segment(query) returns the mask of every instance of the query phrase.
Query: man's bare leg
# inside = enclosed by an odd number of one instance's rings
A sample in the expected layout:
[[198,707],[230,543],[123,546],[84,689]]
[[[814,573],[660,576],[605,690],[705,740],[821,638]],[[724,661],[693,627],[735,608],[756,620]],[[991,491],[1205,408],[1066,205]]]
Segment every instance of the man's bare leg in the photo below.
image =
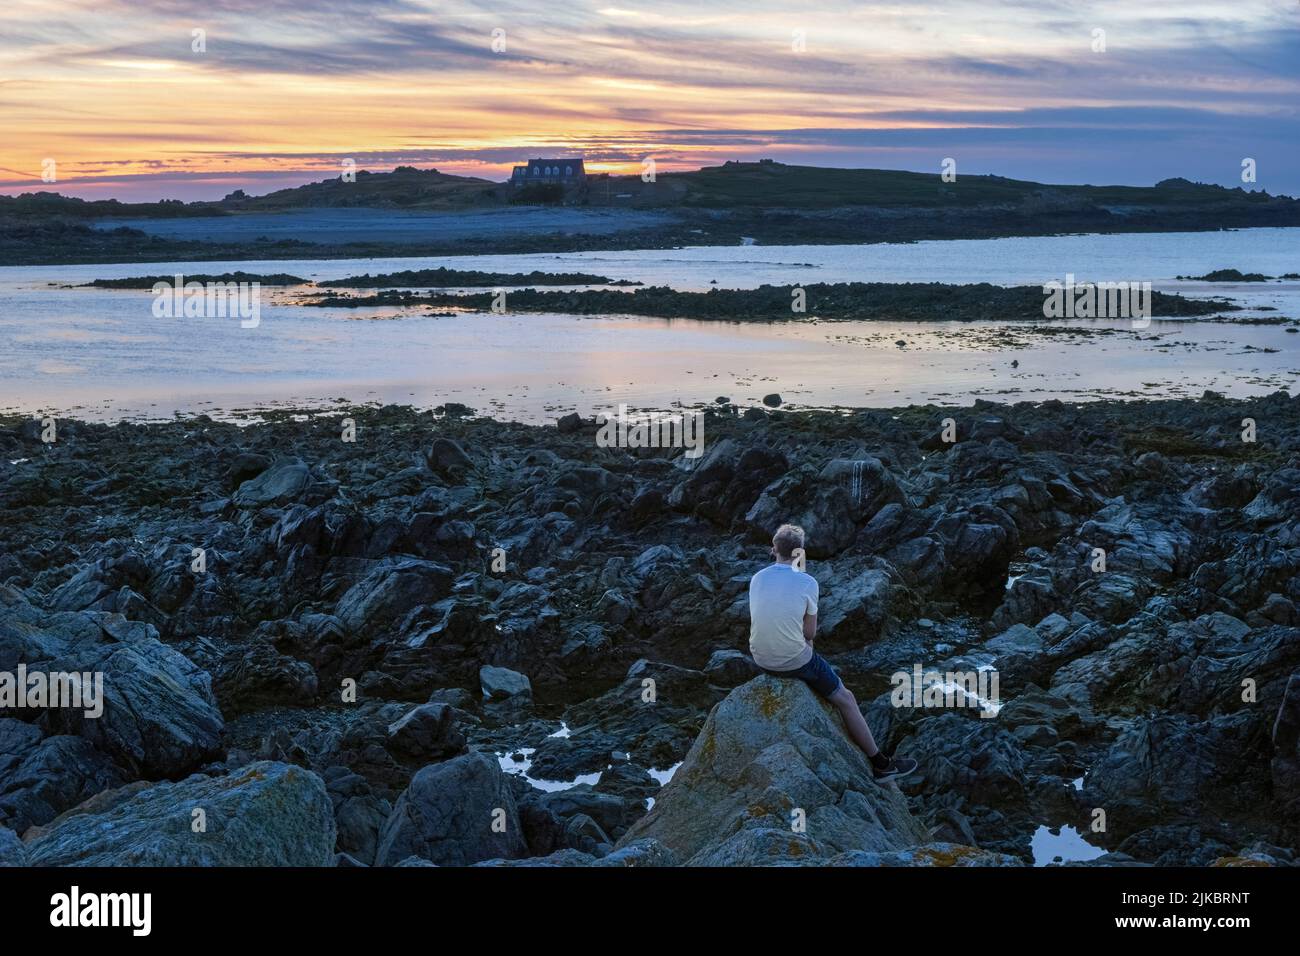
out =
[[841,713],[850,737],[870,759],[879,753],[879,749],[851,691],[841,683],[840,687],[828,698]]

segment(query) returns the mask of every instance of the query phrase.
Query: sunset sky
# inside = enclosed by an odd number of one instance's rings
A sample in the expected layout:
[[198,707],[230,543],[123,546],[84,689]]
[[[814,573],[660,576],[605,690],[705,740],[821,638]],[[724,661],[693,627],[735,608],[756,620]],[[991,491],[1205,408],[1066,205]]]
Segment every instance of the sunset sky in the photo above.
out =
[[[1147,184],[1172,175],[1238,186],[1243,157],[1258,161],[1258,188],[1300,196],[1300,3],[1290,0],[1063,2],[806,3],[573,0],[493,3],[357,0],[313,4],[294,0],[7,0],[0,8],[0,193],[46,189],[87,197],[208,199],[241,187],[252,194],[337,175],[345,158],[374,171],[405,164],[500,180],[528,156],[582,155],[595,170],[639,172],[641,158],[653,155],[660,171],[764,157],[804,164],[934,170],[952,156],[960,173],[991,173],[1040,181]],[[44,160],[57,162],[57,184],[41,183]],[[206,31],[206,52],[192,50],[195,29]],[[504,52],[493,51],[493,31],[504,31]],[[1104,30],[1105,51],[1093,51],[1095,30]]]

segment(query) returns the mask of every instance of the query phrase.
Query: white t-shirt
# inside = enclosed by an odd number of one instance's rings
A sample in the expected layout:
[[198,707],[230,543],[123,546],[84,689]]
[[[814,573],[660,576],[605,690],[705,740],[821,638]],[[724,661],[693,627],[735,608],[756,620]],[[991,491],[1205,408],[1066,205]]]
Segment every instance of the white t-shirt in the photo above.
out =
[[751,619],[750,652],[756,664],[765,669],[778,671],[795,670],[812,659],[813,649],[804,639],[803,622],[805,614],[816,614],[818,609],[819,585],[814,577],[787,564],[775,563],[754,574],[749,587],[749,603]]

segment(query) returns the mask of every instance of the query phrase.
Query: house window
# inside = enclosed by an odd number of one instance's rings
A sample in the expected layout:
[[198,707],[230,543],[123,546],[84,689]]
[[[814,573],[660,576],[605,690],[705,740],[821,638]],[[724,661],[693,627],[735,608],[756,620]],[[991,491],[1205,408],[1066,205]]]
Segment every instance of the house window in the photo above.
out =
[[572,175],[572,171],[573,171],[571,166],[566,166],[565,169],[565,174],[568,175]]

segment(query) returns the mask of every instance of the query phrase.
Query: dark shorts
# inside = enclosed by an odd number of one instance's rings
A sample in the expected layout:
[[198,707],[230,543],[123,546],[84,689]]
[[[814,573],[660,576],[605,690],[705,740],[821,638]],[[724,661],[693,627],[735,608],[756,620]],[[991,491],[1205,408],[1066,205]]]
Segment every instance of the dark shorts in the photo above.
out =
[[769,674],[779,677],[800,679],[810,686],[820,696],[828,698],[841,686],[841,681],[834,669],[821,655],[814,653],[811,659],[804,665],[796,669],[787,671],[774,671],[763,669]]

